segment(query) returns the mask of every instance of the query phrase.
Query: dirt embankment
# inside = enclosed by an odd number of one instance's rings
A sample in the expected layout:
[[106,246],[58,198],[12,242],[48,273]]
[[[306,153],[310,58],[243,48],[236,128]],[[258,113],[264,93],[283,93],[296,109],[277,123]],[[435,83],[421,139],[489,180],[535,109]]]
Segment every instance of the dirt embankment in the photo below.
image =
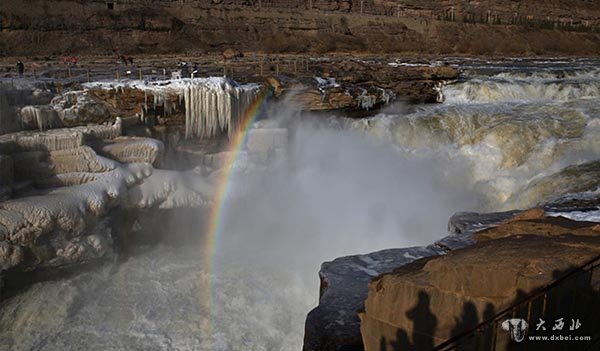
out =
[[305,1],[279,0],[255,2],[229,1],[154,1],[151,5],[138,1],[125,1],[112,2],[63,0],[50,1],[32,0],[24,4],[18,0],[4,0],[0,13],[0,56],[43,55],[63,55],[162,54],[166,53],[199,54],[209,52],[219,52],[230,47],[246,51],[283,52],[353,52],[435,54],[500,55],[590,55],[600,51],[600,34],[597,27],[597,4],[574,6],[570,20],[565,6],[540,6],[535,15],[529,15],[532,9],[525,7],[518,11],[500,1],[486,2],[487,6],[471,7],[449,6],[451,2],[426,1],[417,6],[407,2],[405,7],[392,6],[384,1],[365,1],[361,15],[360,1],[312,1],[309,9]]

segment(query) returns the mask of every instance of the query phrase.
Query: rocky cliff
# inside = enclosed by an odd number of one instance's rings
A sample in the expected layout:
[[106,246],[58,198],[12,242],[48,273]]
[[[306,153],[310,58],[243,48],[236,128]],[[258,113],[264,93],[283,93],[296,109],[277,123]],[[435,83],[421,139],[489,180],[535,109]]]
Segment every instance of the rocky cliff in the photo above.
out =
[[[570,200],[547,205],[548,212],[541,208],[487,214],[459,213],[451,218],[448,224],[450,235],[427,247],[386,250],[363,255],[344,257],[323,264],[320,271],[321,285],[319,305],[307,315],[304,350],[414,350],[429,349],[474,328],[503,310],[570,273],[577,267],[600,255],[599,230],[596,222],[577,221],[556,215],[586,211],[589,203]],[[547,312],[541,311],[541,300],[536,300],[533,317],[521,308],[518,312],[531,321],[568,311],[589,321],[587,331],[594,330],[596,319],[588,313],[587,304],[597,305],[597,295],[591,294],[591,300],[584,294],[580,303],[565,302],[561,296],[568,296],[573,302],[574,289],[593,292],[598,283],[595,279],[569,281],[569,287],[549,295]],[[490,328],[476,340],[483,349],[491,349],[492,333]],[[497,323],[496,345],[502,349],[510,342],[508,333],[502,334]],[[472,343],[462,347],[475,347]]]
[[588,1],[564,0],[541,4],[533,1],[482,1],[465,4],[461,1],[296,1],[291,0],[255,1],[124,1],[93,1],[81,2],[72,0],[28,1],[25,7],[19,0],[5,0],[0,11],[0,56],[47,55],[137,53],[179,53],[198,54],[208,52],[220,52],[229,47],[247,51],[282,52],[397,52],[427,54],[594,54],[600,46],[598,34],[599,5]]

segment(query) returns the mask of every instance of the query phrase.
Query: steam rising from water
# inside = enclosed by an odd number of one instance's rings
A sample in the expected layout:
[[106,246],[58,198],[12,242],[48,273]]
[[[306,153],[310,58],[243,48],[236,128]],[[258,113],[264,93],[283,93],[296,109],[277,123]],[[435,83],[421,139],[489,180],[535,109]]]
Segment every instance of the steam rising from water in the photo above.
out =
[[[295,129],[287,158],[277,161],[265,170],[245,170],[236,179],[234,196],[229,201],[222,237],[218,241],[216,272],[204,272],[201,266],[200,247],[189,244],[176,248],[162,245],[149,252],[136,255],[113,269],[105,268],[60,282],[42,283],[11,301],[0,318],[3,345],[23,349],[37,348],[60,349],[67,345],[87,345],[107,349],[297,350],[301,347],[305,315],[318,301],[318,272],[320,263],[342,255],[368,252],[384,248],[426,244],[445,235],[446,220],[456,208],[468,208],[474,205],[474,196],[458,175],[460,169],[453,168],[442,159],[421,161],[397,153],[387,145],[373,142],[352,131],[312,126]],[[202,288],[210,278],[217,297],[211,309]],[[179,220],[167,237],[178,231],[190,231],[183,221]]]

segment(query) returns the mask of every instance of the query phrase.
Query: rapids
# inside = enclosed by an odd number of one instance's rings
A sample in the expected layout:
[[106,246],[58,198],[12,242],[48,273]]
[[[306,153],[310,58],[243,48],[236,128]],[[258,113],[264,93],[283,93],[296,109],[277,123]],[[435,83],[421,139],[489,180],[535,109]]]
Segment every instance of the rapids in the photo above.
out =
[[600,70],[590,63],[575,68],[560,62],[554,66],[547,61],[540,67],[526,65],[519,70],[520,62],[503,62],[504,65],[468,66],[460,80],[446,85],[440,91],[444,101],[442,105],[417,107],[412,113],[396,113],[393,109],[369,119],[352,122],[353,128],[363,130],[378,140],[383,140],[416,157],[429,157],[433,154],[444,154],[469,168],[467,173],[476,189],[488,199],[481,207],[488,210],[507,209],[532,206],[549,198],[529,192],[526,198],[518,195],[538,179],[557,172],[567,166],[597,159],[600,152]]
[[[364,253],[384,248],[424,245],[446,235],[446,221],[452,213],[465,210],[495,210],[532,206],[557,194],[547,189],[570,191],[568,186],[591,167],[566,167],[598,159],[600,152],[600,75],[597,63],[590,60],[545,61],[514,60],[494,62],[461,62],[464,73],[461,79],[442,87],[443,104],[411,107],[394,105],[366,120],[331,118],[322,123],[303,122],[285,106],[274,107],[267,115],[277,127],[289,127],[291,138],[287,156],[261,168],[243,163],[236,172],[220,236],[214,249],[216,270],[204,271],[202,254],[208,250],[199,245],[204,227],[196,214],[173,220],[162,234],[166,241],[156,246],[140,246],[126,259],[59,280],[38,283],[0,303],[0,350],[63,350],[84,348],[107,350],[300,350],[306,313],[317,303],[319,263],[343,255]],[[579,191],[592,192],[598,184],[590,181],[589,189],[575,188]],[[217,124],[211,122],[206,127],[211,131]]]

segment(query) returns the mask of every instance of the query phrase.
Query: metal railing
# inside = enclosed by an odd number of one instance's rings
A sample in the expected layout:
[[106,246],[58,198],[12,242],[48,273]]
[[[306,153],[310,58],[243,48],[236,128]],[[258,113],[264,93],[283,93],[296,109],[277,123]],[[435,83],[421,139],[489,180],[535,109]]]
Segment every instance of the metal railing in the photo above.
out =
[[[462,349],[467,350],[495,350],[502,347],[498,337],[498,328],[500,323],[508,318],[521,318],[526,320],[527,325],[531,325],[533,306],[541,307],[541,315],[544,316],[553,303],[562,304],[564,299],[549,302],[549,297],[558,289],[562,289],[568,284],[575,282],[580,282],[567,288],[572,290],[570,306],[559,306],[561,312],[568,308],[572,313],[581,292],[578,288],[582,286],[580,278],[584,278],[583,284],[596,292],[595,298],[600,299],[598,292],[600,281],[600,276],[595,277],[594,272],[598,275],[600,264],[600,254],[581,266],[573,269],[567,274],[541,289],[533,293],[501,311],[493,317],[483,322],[471,329],[458,334],[450,339],[436,346],[434,351],[445,351]],[[585,349],[591,350],[600,345],[600,329],[595,331]],[[525,342],[520,349],[526,350],[529,343]],[[507,332],[502,342],[507,343]]]

